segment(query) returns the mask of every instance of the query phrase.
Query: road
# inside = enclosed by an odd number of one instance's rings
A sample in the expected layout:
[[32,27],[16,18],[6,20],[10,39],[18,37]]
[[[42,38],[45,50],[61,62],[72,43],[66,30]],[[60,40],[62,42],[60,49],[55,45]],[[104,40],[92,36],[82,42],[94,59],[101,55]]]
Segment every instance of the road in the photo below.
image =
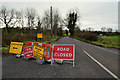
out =
[[[114,78],[114,75],[118,77],[118,51],[117,49],[107,48],[100,47],[90,44],[74,39],[66,37],[62,37],[64,38],[61,38],[57,41],[56,41],[51,44],[75,44],[75,67],[72,66],[72,64],[69,64],[65,62],[64,61],[62,65],[58,64],[53,64],[51,67],[51,64],[44,64],[42,65],[36,62],[34,61],[36,60],[26,60],[22,57],[23,58],[16,58],[15,55],[10,55],[12,54],[7,55],[3,55],[2,58],[2,77],[5,78]],[[98,64],[98,63],[94,61],[97,60],[103,66],[107,69],[108,70],[106,70]],[[92,58],[90,57],[91,55],[92,57]],[[109,73],[111,72],[112,74]],[[88,54],[90,55],[87,55]]]

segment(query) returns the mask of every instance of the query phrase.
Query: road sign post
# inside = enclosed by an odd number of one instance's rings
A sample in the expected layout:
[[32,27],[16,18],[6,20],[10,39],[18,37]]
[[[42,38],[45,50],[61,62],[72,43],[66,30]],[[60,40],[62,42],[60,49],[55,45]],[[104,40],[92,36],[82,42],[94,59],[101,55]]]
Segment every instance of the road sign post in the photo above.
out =
[[53,52],[51,56],[52,56],[51,61],[51,66],[53,64],[53,60],[72,60],[73,62],[73,68],[75,64],[74,65],[75,55],[75,45],[73,44],[56,44],[54,45],[53,46]]

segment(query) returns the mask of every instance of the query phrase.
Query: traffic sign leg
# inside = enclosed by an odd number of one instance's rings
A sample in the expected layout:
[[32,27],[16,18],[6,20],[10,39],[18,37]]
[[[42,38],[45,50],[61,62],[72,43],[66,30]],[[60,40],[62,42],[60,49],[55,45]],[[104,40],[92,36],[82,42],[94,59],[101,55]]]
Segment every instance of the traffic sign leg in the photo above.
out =
[[74,63],[74,59],[73,62],[73,68],[75,64]]

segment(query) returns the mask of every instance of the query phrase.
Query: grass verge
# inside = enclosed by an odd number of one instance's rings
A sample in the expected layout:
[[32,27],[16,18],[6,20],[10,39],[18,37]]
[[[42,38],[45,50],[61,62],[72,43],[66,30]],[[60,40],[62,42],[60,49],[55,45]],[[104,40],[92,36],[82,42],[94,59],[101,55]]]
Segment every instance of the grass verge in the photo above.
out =
[[119,44],[120,46],[119,38],[120,36],[99,36],[98,40],[96,41],[92,41],[86,40],[82,38],[76,37],[71,37],[76,39],[82,41],[84,41],[85,42],[94,44],[100,46],[107,47],[116,48],[120,49],[120,48]]

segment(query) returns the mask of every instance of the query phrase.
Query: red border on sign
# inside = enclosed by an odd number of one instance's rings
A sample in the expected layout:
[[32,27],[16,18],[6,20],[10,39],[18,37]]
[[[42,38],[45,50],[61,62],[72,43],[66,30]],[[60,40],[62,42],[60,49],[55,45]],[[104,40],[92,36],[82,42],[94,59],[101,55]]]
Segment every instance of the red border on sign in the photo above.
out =
[[32,46],[28,46],[30,47],[25,47],[24,50],[24,57],[27,58],[34,57],[33,49]]
[[57,46],[57,44],[53,46],[53,50],[52,59],[56,59],[69,60],[74,60],[74,55],[75,57],[74,52],[74,45],[71,44],[70,46],[70,44],[66,45],[68,44],[64,45],[65,44],[61,45],[63,44],[59,45],[59,43]]

